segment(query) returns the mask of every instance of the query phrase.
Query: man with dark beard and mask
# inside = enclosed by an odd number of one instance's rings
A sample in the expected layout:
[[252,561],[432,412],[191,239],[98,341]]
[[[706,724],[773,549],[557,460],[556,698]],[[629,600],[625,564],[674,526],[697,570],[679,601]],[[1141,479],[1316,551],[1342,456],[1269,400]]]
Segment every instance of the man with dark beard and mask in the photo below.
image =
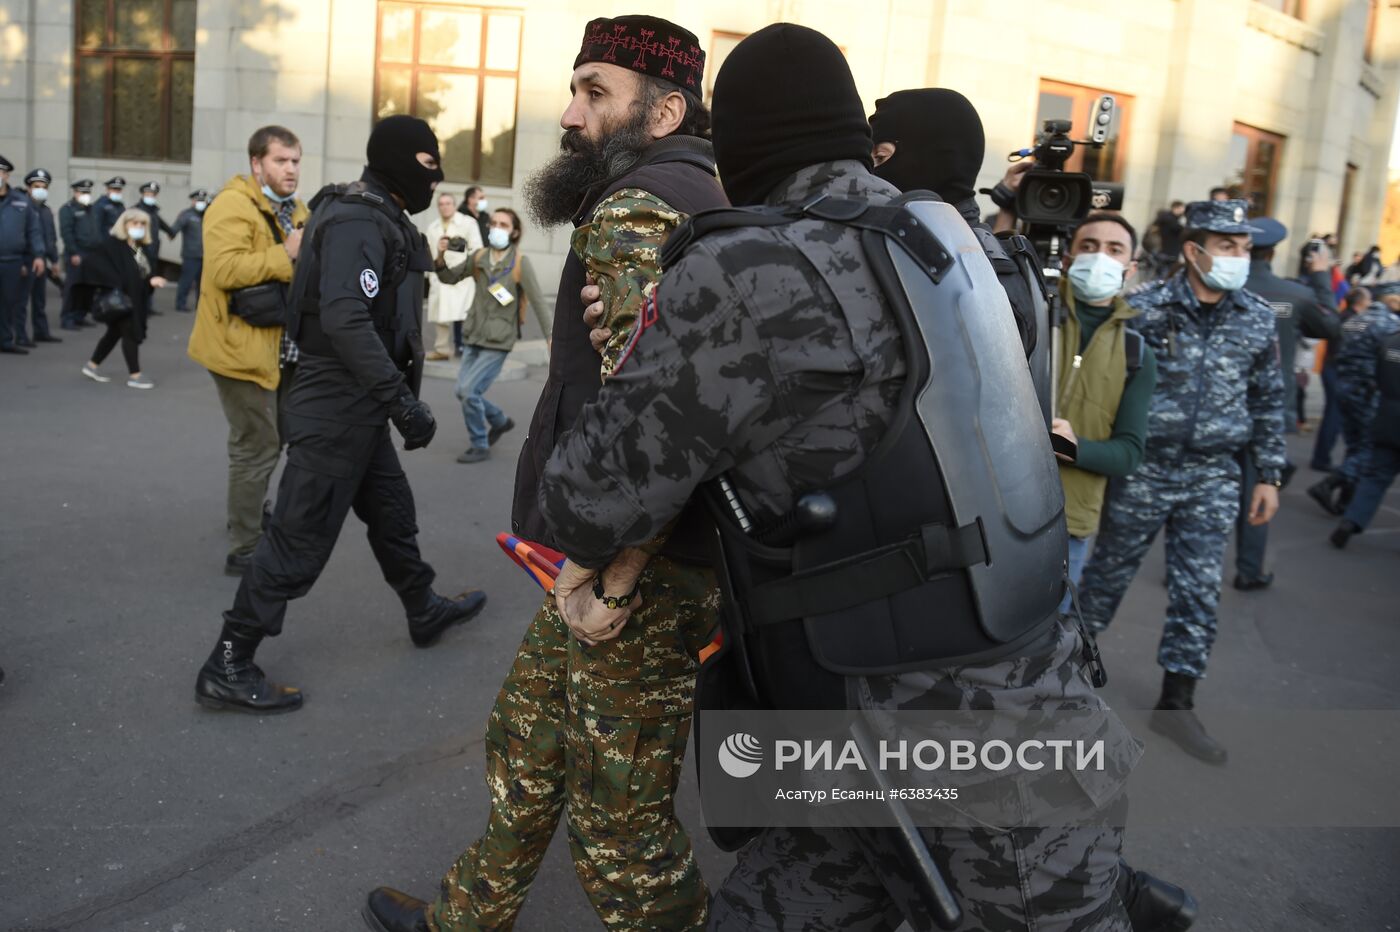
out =
[[431,646],[447,628],[475,617],[487,599],[477,590],[447,600],[433,592],[434,571],[419,555],[413,494],[395,453],[386,421],[392,421],[410,450],[427,447],[437,427],[428,406],[417,398],[424,357],[419,329],[424,272],[432,267],[425,241],[405,214],[425,210],[442,175],[437,139],[425,121],[400,114],[377,123],[367,145],[368,164],[359,182],[324,187],[310,203],[312,214],[292,283],[287,334],[300,348],[300,362],[282,409],[288,453],[275,507],[244,574],[214,650],[199,671],[195,699],[206,708],[263,714],[293,711],[303,704],[300,690],[270,683],[252,658],[261,640],[280,633],[288,601],[305,595],[320,576],[351,509],[366,524],[370,545],[386,581],[397,593],[407,614],[409,636],[417,647]]
[[[491,804],[487,829],[444,876],[437,901],[428,904],[386,887],[372,891],[362,915],[376,931],[508,929],[513,925],[568,801],[568,831],[576,872],[599,917],[611,929],[686,930],[704,927],[709,896],[672,803],[688,739],[697,656],[715,629],[718,594],[702,522],[687,514],[665,534],[652,535],[602,569],[567,563],[529,628],[491,713],[486,740],[486,775]],[[705,57],[694,34],[666,20],[641,15],[592,20],[587,26],[571,80],[572,101],[561,117],[563,153],[533,176],[524,189],[534,218],[546,226],[570,221],[576,229],[558,290],[549,373],[517,469],[513,525],[516,534],[555,547],[556,537],[541,515],[538,492],[545,461],[616,366],[660,273],[658,254],[668,235],[691,213],[725,204],[708,141],[708,114],[699,97]],[[582,315],[581,289],[590,275],[598,284],[612,336],[601,363]]]

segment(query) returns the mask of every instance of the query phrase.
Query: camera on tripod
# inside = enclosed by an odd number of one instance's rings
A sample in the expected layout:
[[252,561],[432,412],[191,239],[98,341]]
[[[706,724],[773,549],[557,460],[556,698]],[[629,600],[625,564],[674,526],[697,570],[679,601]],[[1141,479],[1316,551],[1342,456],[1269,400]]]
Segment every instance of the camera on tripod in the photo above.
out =
[[1017,161],[1028,156],[1034,156],[1036,167],[1026,172],[1017,190],[1016,213],[1022,221],[1032,226],[1066,227],[1084,218],[1093,210],[1116,210],[1122,207],[1123,189],[1121,184],[1095,182],[1086,172],[1066,172],[1063,168],[1078,146],[1100,148],[1106,143],[1116,108],[1112,95],[1103,95],[1097,100],[1091,113],[1090,137],[1086,141],[1070,139],[1071,120],[1046,120],[1033,148],[1010,153],[1010,160]]

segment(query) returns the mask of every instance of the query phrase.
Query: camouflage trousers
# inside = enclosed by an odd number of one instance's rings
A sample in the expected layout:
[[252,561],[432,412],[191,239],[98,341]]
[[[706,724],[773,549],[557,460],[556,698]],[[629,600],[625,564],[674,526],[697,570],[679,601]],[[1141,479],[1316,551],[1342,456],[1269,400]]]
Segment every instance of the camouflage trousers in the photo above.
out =
[[585,649],[571,636],[550,596],[534,618],[492,710],[486,737],[486,781],[492,802],[486,831],[457,861],[443,879],[439,899],[428,907],[428,925],[435,932],[512,929],[561,817],[567,812],[569,843],[578,877],[604,925],[615,930],[700,929],[707,919],[708,895],[685,831],[675,817],[673,803],[689,735],[697,654],[716,628],[719,593],[711,570],[654,558],[641,578],[642,606],[616,639]]
[[[921,830],[929,851],[965,914],[962,928],[993,932],[1127,932],[1131,928],[1116,888],[1127,802],[1123,781],[1141,756],[1141,747],[1093,689],[1082,667],[1082,642],[1077,627],[1061,623],[1017,655],[988,663],[862,679],[856,691],[859,708],[898,710],[1033,710],[1081,714],[1107,746],[1109,766],[1101,773],[1078,773],[1069,792],[1036,798],[997,779],[963,787],[960,805],[967,813],[997,811],[996,827],[974,828],[931,827]],[[876,842],[873,855],[849,829],[769,828],[740,851],[736,865],[719,890],[711,909],[710,930],[804,930],[895,930],[904,920],[894,892],[911,890],[911,879],[891,848]],[[1045,805],[1054,809],[1053,828],[1042,818]]]
[[1342,422],[1342,433],[1345,445],[1345,457],[1336,474],[1354,486],[1367,473],[1373,442],[1371,435],[1371,425],[1379,406],[1379,397],[1376,393],[1343,380],[1340,384],[1338,403]]
[[1166,558],[1169,604],[1157,661],[1167,671],[1198,678],[1205,676],[1209,654],[1216,636],[1225,549],[1240,508],[1240,470],[1233,457],[1223,456],[1178,466],[1147,460],[1135,475],[1111,483],[1095,547],[1084,573],[1079,598],[1083,618],[1096,634],[1106,629],[1159,530],[1166,527]]

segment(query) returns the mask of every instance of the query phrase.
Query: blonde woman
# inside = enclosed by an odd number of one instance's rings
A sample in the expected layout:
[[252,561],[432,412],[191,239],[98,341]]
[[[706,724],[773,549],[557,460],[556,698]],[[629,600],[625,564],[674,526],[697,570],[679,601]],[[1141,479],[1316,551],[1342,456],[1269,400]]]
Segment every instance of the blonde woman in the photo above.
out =
[[95,297],[105,291],[118,290],[130,299],[131,311],[121,318],[108,323],[91,359],[81,370],[84,376],[100,383],[111,382],[110,377],[99,374],[98,367],[119,343],[128,369],[127,387],[150,390],[155,384],[144,376],[139,365],[138,347],[145,337],[145,311],[151,290],[165,286],[165,279],[155,275],[143,247],[153,241],[150,228],[150,215],[137,208],[130,208],[121,213],[108,235],[84,260],[81,270],[83,286],[91,290]]

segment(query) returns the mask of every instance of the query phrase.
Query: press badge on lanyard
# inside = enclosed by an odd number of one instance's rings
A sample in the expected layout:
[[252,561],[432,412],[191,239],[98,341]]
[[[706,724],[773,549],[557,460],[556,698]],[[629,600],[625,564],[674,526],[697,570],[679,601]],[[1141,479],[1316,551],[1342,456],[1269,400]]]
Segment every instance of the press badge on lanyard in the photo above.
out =
[[511,265],[497,276],[489,279],[488,284],[488,292],[503,306],[507,306],[515,301],[515,296],[507,286],[501,283],[500,279],[509,275],[513,272],[516,260],[514,258]]

